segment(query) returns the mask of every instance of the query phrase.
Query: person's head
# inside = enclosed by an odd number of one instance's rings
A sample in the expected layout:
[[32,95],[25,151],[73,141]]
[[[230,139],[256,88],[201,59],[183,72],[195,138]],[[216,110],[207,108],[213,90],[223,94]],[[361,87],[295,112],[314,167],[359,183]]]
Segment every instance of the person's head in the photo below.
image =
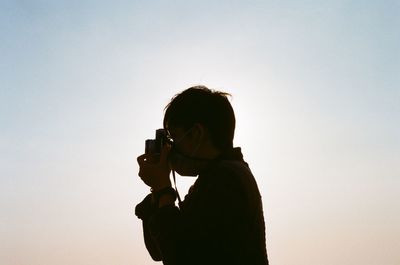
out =
[[235,117],[233,109],[227,97],[229,94],[224,92],[212,90],[204,86],[193,86],[174,96],[168,105],[166,106],[163,124],[165,129],[171,134],[172,138],[182,146],[180,151],[186,155],[201,158],[211,158],[229,149],[233,149],[233,142],[235,126]]

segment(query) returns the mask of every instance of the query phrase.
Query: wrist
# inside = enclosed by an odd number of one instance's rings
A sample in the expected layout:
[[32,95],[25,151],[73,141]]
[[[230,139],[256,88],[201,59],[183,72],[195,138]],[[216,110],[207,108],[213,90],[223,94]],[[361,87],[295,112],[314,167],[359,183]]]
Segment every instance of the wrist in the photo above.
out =
[[152,189],[150,189],[152,193],[160,191],[164,189],[171,188],[172,188],[172,186],[170,182],[165,182],[167,183],[157,185],[152,187],[150,188]]
[[174,205],[176,199],[176,195],[175,194],[171,194],[167,193],[160,196],[158,203],[158,207],[160,208],[167,205]]
[[177,197],[176,191],[170,185],[163,188],[156,190],[152,189],[152,193],[153,203],[159,207],[169,204],[173,204]]

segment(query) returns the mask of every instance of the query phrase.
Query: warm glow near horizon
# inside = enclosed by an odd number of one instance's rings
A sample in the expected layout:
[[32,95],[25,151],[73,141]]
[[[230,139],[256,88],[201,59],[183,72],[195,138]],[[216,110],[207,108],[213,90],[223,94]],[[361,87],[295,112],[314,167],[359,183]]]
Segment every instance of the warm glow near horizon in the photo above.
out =
[[[200,84],[231,93],[237,120],[235,145],[240,147],[256,178],[263,198],[270,264],[291,265],[400,265],[400,231],[400,53],[400,4],[395,1],[328,1],[177,1],[112,1],[4,1],[0,3],[1,42],[0,81],[0,265],[103,265],[154,264],[144,247],[140,222],[134,214],[134,207],[150,191],[137,176],[136,157],[143,152],[145,139],[154,137],[154,130],[162,126],[163,108],[175,94],[191,86]],[[194,179],[177,177],[182,198]]]

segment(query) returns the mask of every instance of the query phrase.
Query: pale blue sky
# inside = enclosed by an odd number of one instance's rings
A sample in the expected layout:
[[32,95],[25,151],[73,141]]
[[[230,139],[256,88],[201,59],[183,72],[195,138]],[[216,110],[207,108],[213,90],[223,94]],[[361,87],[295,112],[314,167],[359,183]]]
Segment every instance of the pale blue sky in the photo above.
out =
[[[240,146],[256,177],[263,197],[267,232],[267,243],[271,264],[299,265],[362,264],[398,265],[400,242],[400,88],[400,3],[396,1],[337,1],[0,1],[0,200],[0,263],[6,265],[79,264],[153,264],[143,245],[140,222],[133,214],[133,207],[149,190],[137,177],[136,157],[143,151],[145,139],[153,137],[154,130],[161,126],[163,109],[173,95],[192,85],[200,84],[230,92],[237,117],[236,145]],[[179,179],[178,184],[184,192],[194,179]]]

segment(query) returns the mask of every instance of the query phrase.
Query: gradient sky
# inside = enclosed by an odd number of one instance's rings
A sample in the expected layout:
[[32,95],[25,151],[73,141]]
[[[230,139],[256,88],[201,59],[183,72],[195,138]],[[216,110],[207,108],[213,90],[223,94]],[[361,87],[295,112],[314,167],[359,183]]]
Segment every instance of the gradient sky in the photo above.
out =
[[[134,206],[150,191],[137,176],[136,157],[143,152],[145,139],[154,137],[154,131],[162,125],[163,109],[173,95],[193,85],[201,84],[231,93],[237,120],[235,145],[240,146],[258,182],[263,198],[267,232],[267,246],[271,264],[288,265],[400,265],[400,1],[348,1],[342,0],[310,1],[1,1],[0,7],[0,264],[5,265],[104,265],[153,264],[144,247],[140,222],[133,213]],[[179,178],[178,187],[183,196],[194,178]]]

